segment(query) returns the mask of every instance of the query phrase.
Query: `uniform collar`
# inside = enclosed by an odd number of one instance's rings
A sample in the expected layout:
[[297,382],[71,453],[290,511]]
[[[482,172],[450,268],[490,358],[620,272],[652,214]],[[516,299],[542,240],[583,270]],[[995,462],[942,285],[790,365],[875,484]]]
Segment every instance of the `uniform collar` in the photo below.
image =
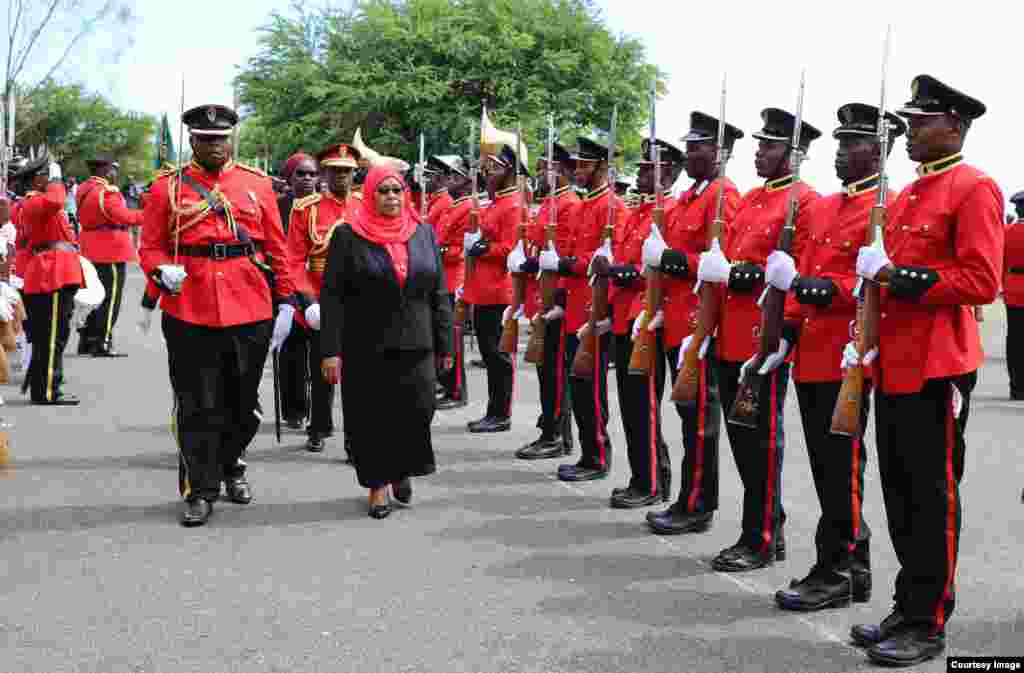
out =
[[877,189],[880,182],[880,177],[877,173],[860,180],[849,184],[844,187],[843,192],[847,197],[851,197]]
[[348,199],[352,196],[350,191],[349,196],[344,199],[339,198],[338,196],[328,190],[328,191],[324,193],[322,198],[331,200],[343,206],[347,205]]
[[963,157],[961,152],[956,153],[932,162],[920,164],[917,168],[917,173],[919,177],[925,177],[940,174],[951,169],[963,161]]
[[593,200],[599,198],[609,191],[609,185],[605,183],[594,190],[589,192],[585,195],[584,200],[588,201]]
[[766,192],[774,192],[789,186],[795,182],[795,174],[790,174],[783,177],[772,180],[769,180],[765,182],[764,188]]
[[217,178],[227,173],[234,168],[236,164],[233,159],[229,159],[221,168],[217,173],[210,173],[193,159],[190,164],[190,167],[198,171],[202,174],[216,179]]

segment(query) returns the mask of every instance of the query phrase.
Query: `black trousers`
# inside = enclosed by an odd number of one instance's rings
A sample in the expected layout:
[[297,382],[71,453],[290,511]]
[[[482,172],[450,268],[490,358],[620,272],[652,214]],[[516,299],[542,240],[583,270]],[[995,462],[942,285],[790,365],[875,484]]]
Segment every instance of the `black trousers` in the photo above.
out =
[[[571,398],[573,413],[576,419],[581,450],[581,456],[578,465],[605,470],[611,469],[612,447],[607,430],[609,405],[607,380],[609,360],[609,347],[614,336],[608,331],[599,338],[595,357],[594,371],[591,377],[586,379],[570,376]],[[579,340],[574,333],[566,336],[567,342],[566,353],[570,367],[579,346]]]
[[[464,348],[465,344],[464,331],[465,326],[453,320],[452,325],[453,360],[455,364],[451,370],[439,372],[438,380],[444,390],[445,398],[468,401],[468,393],[467,389]],[[455,302],[455,294],[449,294],[449,301],[454,312]]]
[[308,367],[310,386],[310,422],[307,428],[307,435],[312,438],[323,438],[332,436],[334,431],[333,416],[333,404],[336,386],[326,382],[321,372],[322,352],[319,331],[310,331],[308,342]]
[[24,303],[31,327],[27,335],[32,345],[32,354],[27,376],[32,402],[50,402],[61,396],[64,379],[64,352],[70,336],[70,324],[74,308],[73,299],[78,285],[64,287],[48,293],[24,294]]
[[487,374],[488,398],[486,416],[498,418],[510,418],[514,383],[514,365],[511,355],[499,351],[500,339],[502,331],[502,315],[507,305],[474,306],[474,322],[476,335],[481,355],[485,365]]
[[86,343],[86,349],[90,351],[111,349],[113,341],[113,332],[120,313],[126,277],[126,262],[116,262],[114,263],[93,263],[99,278],[106,292],[104,300],[96,309],[89,314],[80,336]]
[[257,432],[261,421],[258,389],[267,356],[272,327],[271,320],[225,328],[214,328],[185,322],[163,313],[162,327],[169,353],[169,363],[176,396],[176,426],[179,451],[179,491],[186,500],[201,499],[213,501],[218,498],[222,480],[244,474],[245,464],[239,460]]
[[652,495],[660,494],[670,478],[671,470],[667,444],[662,435],[660,404],[663,396],[665,383],[665,365],[663,357],[663,331],[658,329],[656,337],[656,349],[653,372],[646,376],[629,374],[629,364],[633,350],[632,331],[633,321],[631,321],[626,334],[615,335],[615,372],[620,413],[627,445],[627,454],[631,471],[629,486],[644,493]]
[[824,569],[839,571],[851,570],[862,573],[870,570],[869,528],[862,514],[864,473],[868,455],[864,447],[863,430],[868,420],[870,401],[870,386],[865,387],[862,403],[860,436],[851,438],[832,434],[830,430],[832,417],[842,384],[838,382],[797,383],[796,387],[806,445],[821,512],[815,535],[816,565]]
[[[678,499],[674,507],[679,511],[687,513],[710,513],[718,509],[719,499],[719,444],[722,410],[718,384],[718,363],[714,356],[714,342],[709,347],[705,359],[700,361],[698,376],[698,397],[694,404],[675,404],[676,410],[681,421],[684,450],[681,471],[681,485]],[[671,374],[673,385],[678,375],[678,361],[680,345],[666,351],[666,358]]]
[[955,580],[961,524],[960,482],[963,476],[966,445],[964,435],[969,415],[970,397],[977,380],[977,372],[954,377],[927,380],[918,393],[897,395],[876,391],[876,430],[880,474],[889,531],[900,566],[895,583],[895,608],[909,621],[929,624],[941,632],[955,608]]
[[1024,306],[1006,306],[1007,316],[1006,361],[1010,384],[1010,393],[1012,397],[1024,399]]
[[[320,367],[318,362],[311,359],[310,336],[306,329],[295,322],[278,355],[281,397],[281,409],[282,417],[287,420],[304,419],[310,415],[310,384],[314,374],[319,374]],[[316,362],[316,367],[311,365]]]
[[[770,374],[762,377],[760,396],[761,405],[757,428],[748,428],[730,423],[726,419],[726,427],[732,451],[744,488],[741,541],[763,554],[774,554],[779,533],[786,517],[781,504],[781,477],[784,447],[783,409],[789,378],[789,364],[783,364]],[[719,378],[723,408],[727,415],[734,402],[739,385],[740,362],[719,361]]]
[[536,366],[538,381],[540,390],[541,414],[538,425],[544,439],[561,439],[564,446],[572,446],[572,426],[571,386],[568,384],[571,364],[567,359],[567,336],[562,333],[564,320],[560,319],[544,322],[545,328],[543,362]]

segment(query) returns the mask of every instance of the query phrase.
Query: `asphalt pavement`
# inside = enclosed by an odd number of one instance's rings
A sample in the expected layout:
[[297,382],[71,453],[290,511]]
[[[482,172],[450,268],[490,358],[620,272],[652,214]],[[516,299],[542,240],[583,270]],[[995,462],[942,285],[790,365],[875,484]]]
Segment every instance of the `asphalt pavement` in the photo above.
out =
[[[709,559],[739,536],[740,482],[723,435],[720,508],[713,529],[701,535],[658,537],[647,532],[643,510],[611,510],[607,496],[629,477],[619,413],[612,414],[613,474],[609,480],[572,485],[555,480],[557,460],[526,462],[514,459],[513,450],[537,437],[538,389],[532,367],[519,362],[512,432],[470,436],[464,426],[484,413],[483,370],[469,369],[470,406],[437,414],[432,432],[439,473],[414,481],[413,505],[380,522],[366,516],[366,500],[336,436],[321,455],[304,451],[304,433],[287,430],[279,446],[268,418],[247,455],[255,500],[248,506],[219,503],[208,526],[185,530],[177,524],[176,454],[168,426],[171,403],[164,346],[157,327],[146,337],[135,329],[144,278],[130,275],[116,345],[130,356],[119,360],[76,357],[74,336],[66,363],[67,390],[85,398],[78,408],[29,407],[14,384],[2,387],[13,461],[0,478],[0,673],[208,673],[463,672],[556,673],[741,671],[841,673],[872,670],[861,651],[846,643],[851,624],[879,620],[889,612],[896,561],[886,530],[871,432],[864,509],[873,537],[874,595],[870,603],[812,614],[782,613],[774,607],[773,592],[810,569],[818,510],[792,388],[787,403],[783,501],[786,508],[788,560],[751,574],[727,575],[710,570]],[[947,630],[948,654],[1024,656],[1022,549],[1024,542],[1024,471],[1019,467],[1024,403],[1009,402],[1004,355],[1005,316],[999,304],[988,308],[983,329],[988,357],[973,398],[968,437],[957,611]],[[677,486],[682,434],[674,411],[666,401],[663,412]],[[273,408],[269,364],[261,387],[265,409]],[[912,670],[945,672],[945,657]]]

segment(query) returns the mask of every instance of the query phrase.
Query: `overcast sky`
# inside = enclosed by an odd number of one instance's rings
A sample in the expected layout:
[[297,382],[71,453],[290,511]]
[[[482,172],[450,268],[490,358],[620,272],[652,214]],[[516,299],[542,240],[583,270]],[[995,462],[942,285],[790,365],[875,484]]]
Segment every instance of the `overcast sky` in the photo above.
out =
[[[649,49],[649,59],[669,74],[669,94],[658,105],[659,135],[675,139],[687,130],[690,110],[698,109],[717,116],[719,87],[723,71],[729,79],[728,120],[749,135],[737,145],[728,172],[743,190],[759,184],[753,169],[754,142],[748,133],[760,128],[759,110],[771,106],[794,111],[800,68],[807,67],[806,119],[825,133],[812,145],[803,177],[824,194],[838,189],[833,170],[835,110],[846,102],[878,103],[882,45],[887,21],[893,23],[893,49],[889,67],[889,109],[908,101],[910,82],[915,74],[929,73],[986,103],[990,112],[976,122],[964,147],[967,160],[996,178],[1007,197],[1024,186],[1024,171],[1016,167],[1021,95],[1014,84],[1019,57],[1020,5],[989,0],[881,3],[870,0],[861,3],[797,0],[786,3],[740,2],[679,3],[666,0],[601,0],[612,29],[641,38]],[[165,111],[177,117],[182,72],[186,73],[186,107],[206,103],[231,103],[230,79],[258,47],[258,29],[274,9],[287,11],[287,1],[253,0],[223,3],[195,0],[136,0],[138,20],[132,46],[113,62],[108,36],[93,41],[91,53],[75,59],[67,75],[80,76],[119,105],[159,115]],[[892,152],[891,183],[897,189],[913,179],[913,167],[900,140]]]

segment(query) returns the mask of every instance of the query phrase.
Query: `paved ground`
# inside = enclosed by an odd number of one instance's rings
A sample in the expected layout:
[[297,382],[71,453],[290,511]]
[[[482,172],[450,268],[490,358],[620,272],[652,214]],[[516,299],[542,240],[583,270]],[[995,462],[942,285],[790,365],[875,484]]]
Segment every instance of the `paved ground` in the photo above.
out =
[[[69,388],[87,399],[78,409],[27,408],[13,386],[3,387],[15,461],[0,482],[0,673],[461,672],[581,673],[690,671],[841,672],[868,670],[861,652],[844,643],[850,624],[878,619],[888,613],[895,559],[886,535],[873,450],[868,470],[866,516],[874,531],[875,596],[870,604],[805,616],[779,613],[770,594],[810,566],[812,531],[818,512],[792,394],[786,420],[788,440],[784,477],[789,561],[740,577],[713,573],[706,561],[738,535],[739,483],[728,449],[723,445],[722,507],[713,530],[700,536],[658,538],[647,533],[641,512],[608,509],[607,494],[626,479],[624,444],[617,415],[611,425],[615,447],[614,479],[576,487],[554,480],[555,462],[525,463],[511,458],[513,449],[534,438],[537,397],[534,373],[522,368],[513,432],[484,437],[465,434],[464,423],[482,414],[482,372],[472,370],[472,407],[438,416],[433,433],[440,473],[415,483],[414,506],[378,523],[365,515],[365,498],[335,439],[319,457],[303,451],[303,434],[289,433],[278,447],[268,422],[252,446],[249,472],[257,497],[250,506],[219,505],[209,527],[186,531],[176,524],[175,454],[167,428],[169,397],[163,345],[156,333],[145,339],[133,328],[143,279],[131,276],[118,341],[130,357],[118,360],[67,359]],[[1024,582],[1020,579],[1024,524],[1018,457],[1024,406],[1008,402],[1002,343],[1003,311],[993,306],[984,327],[990,356],[977,390],[969,432],[958,612],[948,631],[951,653],[1024,655]],[[673,412],[666,404],[667,432],[677,470],[682,442]],[[945,671],[944,660],[918,670]],[[271,400],[268,370],[263,399]]]

